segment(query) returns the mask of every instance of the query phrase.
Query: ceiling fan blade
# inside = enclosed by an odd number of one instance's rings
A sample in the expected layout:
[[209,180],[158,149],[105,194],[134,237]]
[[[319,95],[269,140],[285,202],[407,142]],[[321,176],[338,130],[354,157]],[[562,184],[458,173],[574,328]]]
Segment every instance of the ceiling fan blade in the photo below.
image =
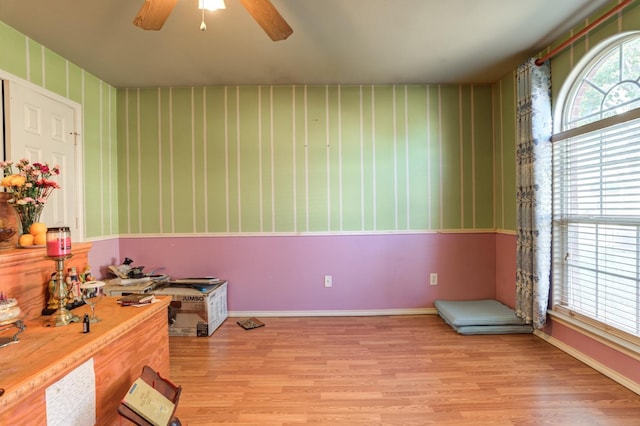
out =
[[242,4],[273,41],[285,40],[288,37],[293,33],[292,29],[269,0],[239,0]]
[[175,6],[178,0],[146,0],[134,19],[133,24],[145,30],[160,30]]

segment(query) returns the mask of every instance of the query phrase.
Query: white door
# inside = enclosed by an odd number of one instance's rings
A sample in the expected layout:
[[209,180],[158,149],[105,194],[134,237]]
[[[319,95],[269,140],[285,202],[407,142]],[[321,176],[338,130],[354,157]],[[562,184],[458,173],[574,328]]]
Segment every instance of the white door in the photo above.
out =
[[5,159],[15,162],[25,157],[32,162],[47,162],[50,166],[59,165],[60,175],[51,177],[62,187],[53,191],[43,211],[41,221],[49,227],[60,226],[67,226],[71,228],[72,239],[82,239],[78,214],[77,163],[76,137],[78,133],[75,121],[74,107],[55,97],[13,81],[10,81],[5,90],[5,122],[7,126],[8,142],[6,148]]

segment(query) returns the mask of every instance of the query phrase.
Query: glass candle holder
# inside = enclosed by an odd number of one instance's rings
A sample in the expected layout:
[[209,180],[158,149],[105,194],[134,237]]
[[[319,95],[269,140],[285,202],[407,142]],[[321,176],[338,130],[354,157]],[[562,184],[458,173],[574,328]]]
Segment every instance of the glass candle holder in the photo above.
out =
[[52,257],[63,257],[71,253],[71,244],[70,231],[69,227],[57,227],[55,228],[48,228],[46,236],[47,248],[47,256]]

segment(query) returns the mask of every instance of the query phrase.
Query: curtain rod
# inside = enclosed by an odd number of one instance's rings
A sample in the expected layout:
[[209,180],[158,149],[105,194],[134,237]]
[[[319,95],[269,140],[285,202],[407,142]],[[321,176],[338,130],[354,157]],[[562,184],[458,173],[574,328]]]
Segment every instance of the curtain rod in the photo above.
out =
[[536,65],[540,66],[547,60],[551,58],[571,44],[580,38],[599,25],[604,21],[614,14],[618,12],[630,4],[634,0],[625,0],[610,10],[606,13],[579,32],[574,35],[541,58],[537,59],[535,62]]

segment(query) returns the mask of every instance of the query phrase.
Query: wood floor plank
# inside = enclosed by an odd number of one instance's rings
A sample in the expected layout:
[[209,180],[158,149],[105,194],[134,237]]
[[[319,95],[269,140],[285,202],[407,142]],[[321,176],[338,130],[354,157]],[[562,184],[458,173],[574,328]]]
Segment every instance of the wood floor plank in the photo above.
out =
[[230,318],[209,338],[170,337],[171,379],[184,387],[176,414],[185,425],[239,425],[282,426],[308,424],[323,425],[526,425],[640,425],[640,396],[634,393],[533,335],[460,336],[433,314],[417,316],[262,318],[265,327],[245,331]]

